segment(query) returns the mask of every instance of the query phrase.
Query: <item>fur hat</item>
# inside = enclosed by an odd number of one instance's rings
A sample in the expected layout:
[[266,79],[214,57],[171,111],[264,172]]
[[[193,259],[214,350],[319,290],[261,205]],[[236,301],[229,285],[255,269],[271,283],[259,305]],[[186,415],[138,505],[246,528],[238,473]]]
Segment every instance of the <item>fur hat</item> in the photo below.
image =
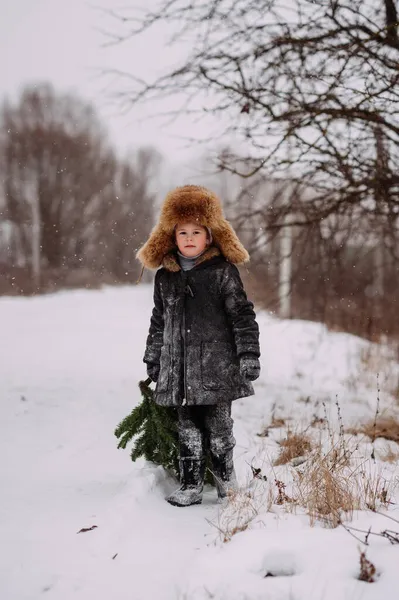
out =
[[239,240],[234,230],[230,224],[224,217],[220,200],[214,193],[202,186],[188,185],[174,189],[168,194],[162,206],[160,218],[158,223],[153,230],[148,240],[138,251],[137,256],[143,266],[152,269],[157,269],[162,263],[164,256],[176,248],[174,229],[177,223],[188,222],[197,223],[211,230],[213,242],[220,250],[227,260],[235,264],[243,263],[249,261],[249,255]]

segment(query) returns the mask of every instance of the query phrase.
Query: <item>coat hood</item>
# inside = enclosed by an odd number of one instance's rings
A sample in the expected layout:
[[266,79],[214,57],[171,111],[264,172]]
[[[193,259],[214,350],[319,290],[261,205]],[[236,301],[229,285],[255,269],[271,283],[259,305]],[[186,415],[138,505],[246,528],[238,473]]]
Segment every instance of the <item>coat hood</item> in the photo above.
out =
[[137,257],[145,268],[156,269],[162,264],[164,257],[176,248],[174,233],[174,228],[178,222],[193,222],[211,229],[213,244],[218,247],[227,260],[234,264],[246,263],[249,259],[248,253],[239,240],[233,228],[224,216],[220,200],[214,193],[202,186],[186,185],[172,190],[166,197],[162,206],[159,222],[154,228],[148,240],[137,253]]

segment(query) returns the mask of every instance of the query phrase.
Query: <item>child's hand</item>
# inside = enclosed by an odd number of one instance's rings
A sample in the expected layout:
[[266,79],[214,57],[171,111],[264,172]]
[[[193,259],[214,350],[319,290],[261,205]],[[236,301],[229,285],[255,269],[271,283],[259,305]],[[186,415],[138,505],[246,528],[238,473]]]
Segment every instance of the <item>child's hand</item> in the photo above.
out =
[[160,369],[160,365],[155,363],[147,363],[147,374],[150,379],[154,382],[157,382],[159,375]]
[[260,371],[260,364],[259,360],[255,355],[249,354],[245,354],[240,356],[240,372],[241,376],[250,381],[255,381],[259,377]]

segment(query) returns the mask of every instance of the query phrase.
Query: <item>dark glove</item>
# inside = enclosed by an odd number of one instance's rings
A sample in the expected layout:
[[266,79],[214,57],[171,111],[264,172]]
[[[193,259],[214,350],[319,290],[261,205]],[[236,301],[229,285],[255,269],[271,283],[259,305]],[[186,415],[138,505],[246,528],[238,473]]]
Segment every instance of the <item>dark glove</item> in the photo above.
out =
[[253,354],[245,354],[240,356],[240,372],[241,376],[250,381],[255,381],[259,377],[260,371],[260,363],[258,358]]
[[147,363],[147,374],[150,379],[154,382],[157,382],[159,375],[160,369],[160,365],[156,363]]

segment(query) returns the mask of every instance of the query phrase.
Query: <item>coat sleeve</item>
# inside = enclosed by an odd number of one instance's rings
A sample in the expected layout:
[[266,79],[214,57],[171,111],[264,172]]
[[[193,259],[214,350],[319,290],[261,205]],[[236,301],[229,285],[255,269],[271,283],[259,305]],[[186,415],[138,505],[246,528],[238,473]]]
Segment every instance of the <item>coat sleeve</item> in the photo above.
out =
[[224,299],[225,309],[231,322],[238,356],[249,353],[258,357],[260,356],[259,337],[259,328],[256,319],[253,303],[248,300],[243,285],[238,269],[233,264],[229,263],[223,275],[222,288],[222,292]]
[[151,318],[149,332],[146,343],[146,348],[143,360],[145,363],[160,364],[160,359],[161,349],[163,345],[164,321],[163,308],[163,304],[161,292],[160,275],[160,271],[157,271],[154,283],[154,305]]

